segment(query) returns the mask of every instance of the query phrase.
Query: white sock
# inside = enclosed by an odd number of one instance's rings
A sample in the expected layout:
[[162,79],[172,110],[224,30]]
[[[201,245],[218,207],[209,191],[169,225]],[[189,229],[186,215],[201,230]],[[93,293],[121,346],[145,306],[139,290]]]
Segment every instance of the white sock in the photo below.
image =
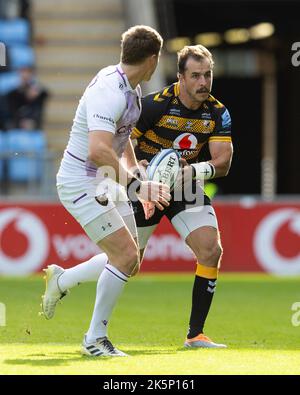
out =
[[96,299],[94,310],[89,329],[86,335],[86,341],[89,343],[95,342],[99,338],[107,336],[107,327],[109,319],[125,285],[128,280],[129,276],[121,272],[116,268],[108,263],[100,276],[97,284]]
[[61,291],[64,291],[85,282],[93,281],[97,281],[104,268],[108,261],[108,258],[106,254],[102,253],[97,255],[93,257],[89,260],[64,271],[64,273],[59,277],[58,281],[58,285]]

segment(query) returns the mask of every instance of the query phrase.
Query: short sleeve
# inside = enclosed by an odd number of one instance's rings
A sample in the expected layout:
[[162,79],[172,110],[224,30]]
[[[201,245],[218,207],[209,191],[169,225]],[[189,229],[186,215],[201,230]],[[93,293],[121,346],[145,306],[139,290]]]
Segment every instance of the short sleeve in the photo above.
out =
[[216,114],[215,124],[215,128],[212,134],[209,139],[209,142],[230,142],[232,141],[231,134],[231,126],[232,126],[230,114],[228,110],[225,106],[221,106],[223,107],[217,109]]
[[86,106],[87,122],[89,131],[96,130],[102,130],[115,133],[116,129],[116,124],[125,109],[126,104],[124,96],[122,93],[117,92],[108,86],[106,86],[96,83],[88,87],[85,93]]

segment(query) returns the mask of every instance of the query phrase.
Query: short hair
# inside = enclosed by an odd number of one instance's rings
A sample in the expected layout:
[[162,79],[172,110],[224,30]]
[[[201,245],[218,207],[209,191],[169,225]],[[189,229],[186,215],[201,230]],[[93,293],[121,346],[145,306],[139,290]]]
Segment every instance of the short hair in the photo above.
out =
[[163,44],[163,40],[159,33],[154,29],[148,26],[142,25],[138,25],[130,28],[122,34],[121,45],[121,62],[128,65],[138,64],[144,61],[148,57],[152,55],[158,55],[160,51]]
[[178,70],[179,74],[183,74],[186,69],[186,65],[188,58],[192,58],[197,61],[201,61],[205,58],[206,58],[208,59],[213,69],[214,63],[213,58],[211,53],[207,48],[202,45],[195,45],[193,46],[186,46],[181,49],[177,54],[178,58],[178,64],[177,62]]

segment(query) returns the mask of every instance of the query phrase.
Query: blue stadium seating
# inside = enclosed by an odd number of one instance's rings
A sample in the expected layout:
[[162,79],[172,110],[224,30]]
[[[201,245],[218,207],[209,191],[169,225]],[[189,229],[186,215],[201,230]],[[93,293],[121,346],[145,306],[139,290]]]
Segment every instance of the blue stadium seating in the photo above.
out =
[[10,67],[13,69],[17,69],[23,67],[33,66],[35,63],[35,58],[33,49],[29,46],[25,45],[15,45],[9,47],[9,51]]
[[20,18],[14,19],[0,19],[0,41],[8,45],[29,45],[30,41],[30,26],[28,21]]
[[[43,131],[36,130],[32,131],[15,129],[7,132],[7,146],[8,150],[14,157],[8,160],[8,179],[13,182],[27,182],[40,180],[43,174],[43,156],[46,150],[46,139]],[[28,154],[31,156],[22,156],[22,153]]]
[[4,179],[3,178],[4,160],[5,159],[1,158],[1,154],[4,154],[6,151],[6,142],[5,135],[1,130],[0,133],[0,180]]
[[11,91],[11,90],[15,89],[20,85],[21,81],[19,73],[15,71],[10,71],[12,72],[8,72],[0,73],[0,95],[4,95]]

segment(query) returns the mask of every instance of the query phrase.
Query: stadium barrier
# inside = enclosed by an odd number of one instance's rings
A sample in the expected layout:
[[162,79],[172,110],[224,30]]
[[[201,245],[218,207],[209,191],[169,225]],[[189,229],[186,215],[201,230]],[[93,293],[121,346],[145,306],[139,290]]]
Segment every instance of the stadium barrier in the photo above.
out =
[[[281,275],[300,275],[300,202],[283,202],[269,203],[242,201],[233,203],[214,203],[218,217],[224,251],[222,266],[222,272],[265,272]],[[84,233],[79,225],[59,203],[29,203],[23,204],[8,202],[1,202],[0,210],[0,275],[27,275],[34,272],[40,272],[47,264],[56,263],[66,268],[88,259],[99,252],[98,248],[92,243]],[[195,267],[195,261],[192,254],[166,219],[158,227],[149,242],[145,260],[142,266],[142,272],[164,272],[177,271],[193,272]]]

